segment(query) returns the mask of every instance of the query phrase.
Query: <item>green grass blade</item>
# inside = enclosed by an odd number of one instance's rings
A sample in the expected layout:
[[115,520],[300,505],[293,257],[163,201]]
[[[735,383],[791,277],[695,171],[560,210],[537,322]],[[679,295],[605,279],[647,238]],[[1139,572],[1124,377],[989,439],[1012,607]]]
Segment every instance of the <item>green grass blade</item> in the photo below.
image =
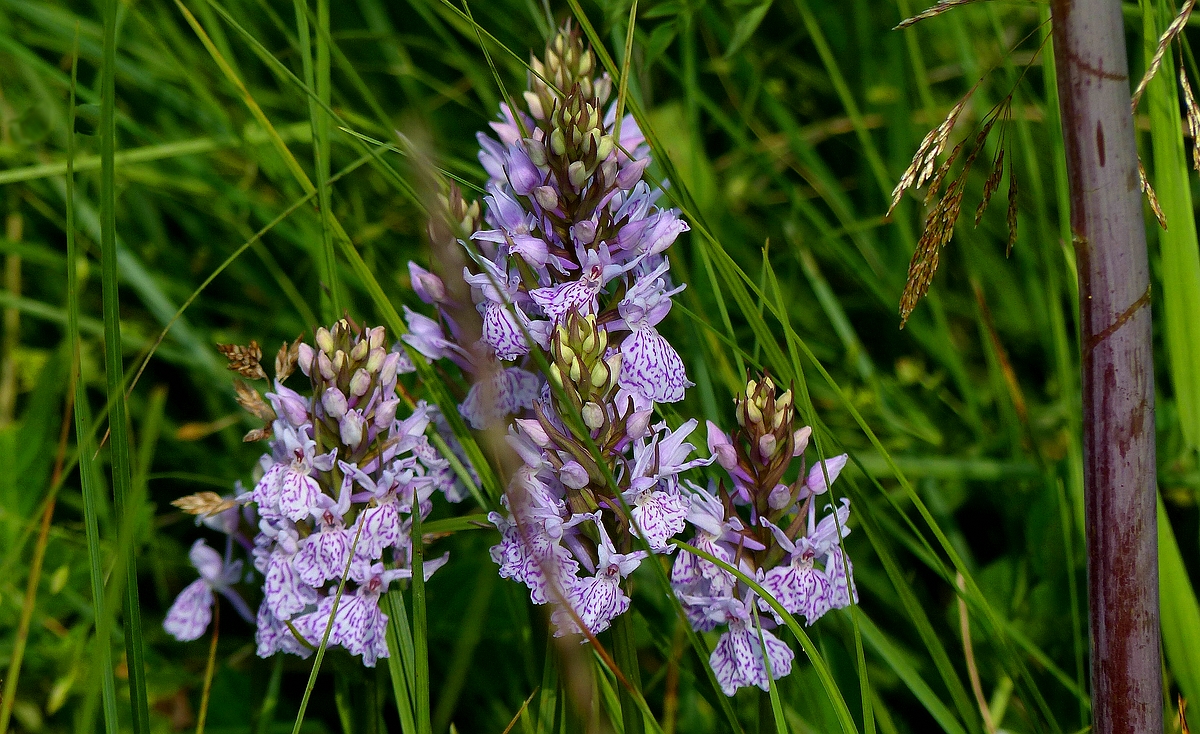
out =
[[1169,669],[1185,699],[1191,704],[1188,719],[1193,730],[1200,730],[1200,706],[1195,706],[1193,702],[1200,702],[1200,604],[1190,581],[1186,567],[1163,503],[1160,496],[1158,502],[1159,564],[1159,583],[1163,644]]
[[411,532],[412,552],[411,566],[412,570],[413,626],[413,660],[414,664],[412,685],[415,718],[418,734],[431,734],[429,663],[428,659],[427,616],[424,567],[424,544],[421,513],[418,503],[414,502],[415,510],[412,514],[412,528]]
[[[1166,53],[1158,74],[1150,82],[1146,92],[1153,152],[1154,187],[1167,222],[1167,229],[1151,228],[1157,232],[1161,251],[1165,334],[1171,379],[1183,437],[1192,449],[1200,448],[1200,372],[1195,368],[1200,362],[1200,257],[1189,177],[1189,169],[1180,116],[1175,65],[1173,53]],[[1143,0],[1144,39],[1147,56],[1154,54],[1160,32],[1174,12],[1167,3]]]
[[[101,103],[99,132],[101,147],[100,207],[102,300],[105,329],[105,369],[107,382],[111,449],[110,454],[114,508],[123,528],[136,517],[127,505],[131,494],[131,456],[123,379],[116,231],[116,191],[114,155],[116,146],[115,107],[117,0],[107,0],[104,4],[103,60],[100,71]],[[149,719],[140,608],[138,595],[136,553],[126,553],[126,577],[123,616],[133,727],[135,734],[149,734]]]
[[[96,465],[90,408],[80,370],[80,356],[78,252],[75,234],[74,157],[75,136],[73,132],[76,112],[76,81],[78,54],[78,29],[77,25],[72,66],[68,121],[68,149],[66,165],[67,311],[67,331],[72,353],[71,374],[76,396],[75,424],[81,486],[83,494],[85,530],[91,585],[98,673],[101,685],[105,730],[108,734],[119,733],[108,607],[105,601],[104,562],[100,547],[98,512],[103,501],[103,490]],[[81,722],[90,728],[92,722],[89,707],[85,705]]]
[[387,641],[389,650],[388,665],[395,700],[403,734],[413,734],[417,731],[411,694],[413,676],[409,670],[407,663],[412,660],[412,645],[402,593],[399,589],[393,589],[386,594],[388,608]]

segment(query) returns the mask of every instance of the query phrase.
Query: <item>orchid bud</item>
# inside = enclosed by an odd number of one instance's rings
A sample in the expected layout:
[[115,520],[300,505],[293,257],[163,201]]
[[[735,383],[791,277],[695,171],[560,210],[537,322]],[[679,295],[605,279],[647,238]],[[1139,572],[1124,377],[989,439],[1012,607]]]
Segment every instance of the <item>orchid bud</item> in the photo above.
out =
[[603,408],[595,402],[589,401],[582,406],[581,413],[584,424],[591,430],[599,430],[604,424],[605,417]]
[[380,430],[387,430],[395,420],[396,415],[400,400],[395,398],[381,403],[376,407],[374,421],[376,427]]
[[596,224],[590,220],[585,220],[575,224],[571,230],[573,238],[581,245],[590,245],[595,240],[596,234]]
[[548,448],[552,443],[548,434],[537,419],[516,419],[515,422],[520,429],[537,445],[541,448]]
[[793,435],[794,446],[793,453],[793,457],[800,456],[806,449],[812,433],[812,427],[806,426],[795,431]]
[[[838,477],[848,460],[848,454],[843,454],[815,464],[809,471],[806,481],[807,488],[814,494],[819,495],[827,492],[831,483]],[[826,473],[829,477],[826,483]]]
[[335,349],[335,344],[331,334],[326,328],[322,327],[317,329],[315,336],[315,341],[319,348],[324,352],[331,355]]
[[363,435],[363,420],[361,412],[357,410],[350,410],[339,421],[340,436],[343,444],[351,448],[355,447],[361,442]]
[[351,395],[358,397],[365,395],[371,384],[371,376],[366,370],[359,368],[353,375],[349,384],[349,390]]
[[565,137],[561,128],[556,128],[551,132],[550,139],[550,151],[557,156],[563,156],[566,152],[566,142]]
[[612,373],[604,362],[597,362],[592,368],[589,374],[590,383],[596,389],[602,391],[606,389]]
[[630,438],[637,439],[646,437],[649,433],[649,423],[652,416],[652,410],[648,410],[635,411],[626,419],[626,431]]
[[646,157],[635,161],[632,161],[625,165],[616,176],[616,183],[618,187],[623,190],[630,190],[641,180],[644,173],[651,161],[650,157]]
[[336,387],[330,387],[323,392],[321,401],[327,415],[335,419],[340,418],[346,413],[348,406],[347,400],[344,394]]
[[332,360],[332,365],[335,373],[340,373],[347,362],[347,356],[345,352],[339,349],[334,354]]
[[402,355],[398,352],[390,352],[385,358],[380,369],[380,375],[379,379],[382,384],[392,384],[395,380]]
[[607,159],[614,149],[614,142],[611,135],[605,135],[599,138],[596,155],[598,160],[603,160]]
[[370,330],[369,335],[369,343],[371,349],[375,349],[382,348],[386,339],[386,331],[383,326],[379,326]]
[[781,510],[787,507],[792,501],[792,494],[790,489],[787,485],[781,484],[777,484],[771,491],[768,496],[768,504],[772,510]]
[[576,461],[572,460],[565,463],[559,472],[559,478],[563,485],[573,489],[581,489],[585,487],[589,484],[590,479],[586,470],[583,466]]
[[539,96],[535,93],[531,91],[525,91],[523,95],[531,115],[534,119],[541,120],[545,119],[545,113]]
[[298,347],[298,365],[303,374],[307,376],[311,376],[311,371],[315,357],[315,352],[311,346],[306,343],[301,343]]
[[359,340],[350,351],[350,359],[355,362],[359,362],[364,360],[369,352],[370,346],[368,340]]
[[319,373],[324,380],[331,381],[335,378],[336,373],[327,352],[321,351],[316,354],[316,360]]
[[535,200],[540,206],[547,210],[552,210],[558,207],[559,202],[558,195],[554,188],[550,186],[539,186],[534,188],[532,193]]
[[758,441],[758,449],[763,461],[771,461],[777,447],[777,440],[773,434],[769,433],[760,437]]
[[524,143],[526,152],[533,164],[540,168],[544,167],[548,164],[546,147],[542,141],[531,138],[525,138]]
[[365,369],[370,373],[379,373],[387,354],[382,347],[373,347],[370,352],[367,359]]
[[582,189],[587,180],[587,172],[583,163],[579,161],[574,161],[568,168],[568,181],[578,190]]

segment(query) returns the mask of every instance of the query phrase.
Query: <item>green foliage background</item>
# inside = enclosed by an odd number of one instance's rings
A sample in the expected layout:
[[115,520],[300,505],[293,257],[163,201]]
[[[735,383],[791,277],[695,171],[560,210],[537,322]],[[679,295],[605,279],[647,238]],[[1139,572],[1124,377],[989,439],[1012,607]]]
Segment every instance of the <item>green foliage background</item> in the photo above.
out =
[[[986,732],[964,654],[959,597],[965,601],[982,695],[995,725],[1010,732],[1076,732],[1087,726],[1087,647],[1074,264],[1064,207],[1066,188],[1044,4],[991,1],[954,10],[901,32],[890,27],[921,9],[904,0],[649,1],[638,4],[628,87],[672,196],[694,227],[674,248],[675,273],[689,284],[662,330],[679,348],[697,385],[669,419],[692,415],[731,425],[730,401],[751,368],[795,385],[824,455],[850,450],[854,462],[838,483],[855,504],[849,546],[862,606],[826,617],[807,630],[852,720],[838,719],[833,699],[804,655],[777,690],[782,720],[772,724],[768,696],[744,690],[732,703],[744,729]],[[258,340],[268,351],[319,323],[335,304],[319,287],[332,246],[341,306],[361,321],[382,322],[403,303],[416,307],[405,262],[430,258],[411,159],[367,141],[406,139],[470,187],[483,183],[474,135],[493,119],[502,96],[522,87],[528,54],[572,14],[623,64],[629,5],[622,0],[544,6],[540,0],[282,2],[278,0],[144,0],[116,3],[116,65],[104,69],[101,3],[0,0],[0,200],[6,222],[0,386],[0,665],[10,726],[22,731],[93,731],[102,725],[92,570],[108,582],[118,712],[124,729],[134,727],[122,633],[125,558],[135,558],[142,625],[128,633],[143,645],[151,730],[193,729],[200,708],[210,639],[180,645],[160,629],[173,596],[194,577],[185,552],[200,531],[167,503],[179,496],[248,481],[260,448],[240,442],[248,428],[214,344]],[[1155,301],[1164,627],[1170,722],[1179,691],[1200,711],[1200,617],[1193,589],[1200,573],[1197,349],[1200,289],[1189,154],[1179,120],[1173,68],[1163,68],[1141,109],[1143,156],[1169,219],[1167,232],[1151,227]],[[545,731],[567,726],[554,714],[558,683],[541,610],[530,609],[524,589],[496,577],[489,531],[464,531],[437,542],[453,560],[426,585],[428,672],[417,670],[434,731]],[[931,292],[901,332],[896,310],[926,209],[912,195],[886,220],[890,191],[923,137],[980,78],[951,145],[1011,92],[1011,119],[1002,142],[1020,180],[1018,238],[1010,258],[1002,197],[972,226],[988,165],[969,174],[963,215]],[[122,358],[127,380],[154,350],[128,401],[130,447],[80,453],[65,401],[71,387],[66,232],[72,48],[78,42],[74,216],[80,284],[81,374],[93,442],[105,436],[106,398],[100,259],[105,193],[114,195]],[[637,576],[635,627],[644,697],[663,731],[702,732],[733,728],[652,573]],[[312,661],[257,659],[250,627],[224,610],[205,729],[224,732],[291,731]],[[303,731],[399,731],[388,665],[373,671],[334,651],[317,677]],[[1169,0],[1125,7],[1134,73],[1175,11]],[[99,174],[104,74],[114,75],[117,164],[112,185]],[[132,466],[126,517],[115,513],[107,486],[114,449]],[[325,225],[295,168],[317,183],[334,174]],[[90,502],[98,515],[98,557],[90,560],[84,511]],[[328,241],[323,226],[345,230],[360,261]],[[615,682],[598,674],[599,707],[616,706]],[[78,459],[102,481],[83,493]],[[197,288],[238,248],[244,249],[196,296]],[[468,502],[433,518],[482,511]],[[44,541],[39,530],[49,501],[55,503]],[[1001,137],[993,133],[980,160],[992,158]]]

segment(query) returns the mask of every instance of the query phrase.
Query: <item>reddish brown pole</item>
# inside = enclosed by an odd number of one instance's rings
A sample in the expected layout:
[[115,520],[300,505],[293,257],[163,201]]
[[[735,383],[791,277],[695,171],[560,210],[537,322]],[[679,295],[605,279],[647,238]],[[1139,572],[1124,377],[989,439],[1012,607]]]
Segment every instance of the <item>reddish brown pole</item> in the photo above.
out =
[[1052,0],[1053,36],[1071,202],[1071,222],[1079,276],[1084,450],[1092,674],[1093,730],[1096,734],[1156,734],[1163,731],[1158,599],[1154,396],[1150,297],[1147,254],[1120,0]]

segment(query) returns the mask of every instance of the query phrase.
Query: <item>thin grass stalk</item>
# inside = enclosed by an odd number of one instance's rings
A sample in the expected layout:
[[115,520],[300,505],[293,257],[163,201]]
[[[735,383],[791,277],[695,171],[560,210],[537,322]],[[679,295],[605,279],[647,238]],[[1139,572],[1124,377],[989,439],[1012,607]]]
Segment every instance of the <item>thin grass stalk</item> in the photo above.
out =
[[424,570],[424,544],[421,515],[419,508],[412,516],[412,527],[411,532],[412,556],[413,641],[414,651],[413,692],[415,719],[418,734],[431,734],[429,668],[428,660],[427,615]]
[[1057,76],[1070,191],[1072,237],[1076,252],[1079,286],[1085,476],[1085,514],[1087,535],[1092,663],[1093,731],[1097,734],[1118,734],[1163,731],[1158,591],[1154,391],[1149,274],[1142,204],[1137,188],[1137,152],[1129,100],[1128,72],[1121,5],[1114,0],[1053,0],[1052,5]]
[[[135,516],[126,505],[131,492],[131,456],[125,399],[121,341],[116,228],[116,191],[114,154],[116,146],[115,95],[117,1],[105,0],[103,7],[103,43],[101,72],[101,96],[99,130],[101,150],[100,203],[102,305],[105,330],[105,358],[111,442],[110,459],[115,513],[122,527],[133,522]],[[137,734],[149,733],[149,722],[140,609],[138,596],[136,552],[125,553],[127,579],[123,603],[123,624],[129,681],[133,731]],[[136,543],[136,533],[130,532],[130,541]]]
[[[76,395],[75,422],[80,477],[84,508],[84,519],[92,595],[96,647],[106,734],[117,734],[119,730],[110,634],[110,624],[104,590],[104,564],[100,546],[98,519],[98,506],[103,501],[99,478],[96,471],[90,409],[80,370],[79,286],[77,267],[79,253],[75,237],[74,186],[73,168],[75,145],[76,91],[79,28],[77,23],[73,49],[68,118],[66,188],[67,288],[67,337],[71,347],[71,378]],[[92,705],[84,705],[82,724],[89,727],[92,723]]]
[[213,613],[211,641],[205,671],[199,713],[197,719],[196,734],[204,734],[210,700],[212,685],[216,663],[219,637],[220,607],[219,602],[214,604]]

